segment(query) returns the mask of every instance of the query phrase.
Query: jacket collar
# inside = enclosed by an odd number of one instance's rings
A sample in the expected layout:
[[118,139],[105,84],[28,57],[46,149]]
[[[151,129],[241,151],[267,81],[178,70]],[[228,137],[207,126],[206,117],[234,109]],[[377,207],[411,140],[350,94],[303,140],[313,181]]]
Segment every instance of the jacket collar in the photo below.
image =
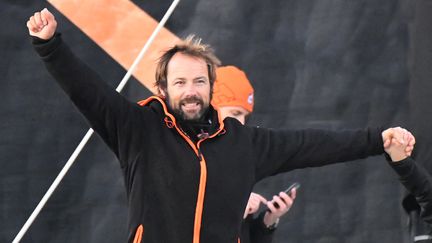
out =
[[164,98],[157,96],[152,96],[144,100],[139,101],[138,104],[142,106],[148,106],[160,111],[162,107],[162,109],[165,122],[168,127],[171,128],[174,126],[176,126],[182,129],[187,130],[186,133],[191,133],[191,130],[199,129],[202,128],[202,125],[207,123],[207,125],[209,128],[207,132],[209,136],[217,132],[224,130],[224,123],[220,116],[220,112],[212,106],[210,105],[206,115],[206,121],[200,122],[193,122],[185,121],[182,119],[177,117],[171,113],[166,103]]

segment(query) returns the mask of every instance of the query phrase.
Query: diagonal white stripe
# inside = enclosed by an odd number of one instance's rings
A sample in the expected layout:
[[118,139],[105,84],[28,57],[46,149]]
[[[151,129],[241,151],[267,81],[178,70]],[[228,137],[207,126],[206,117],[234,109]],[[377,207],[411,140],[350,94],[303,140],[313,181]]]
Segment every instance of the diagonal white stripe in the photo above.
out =
[[422,241],[424,240],[428,240],[432,239],[432,236],[430,235],[418,235],[420,236],[415,236],[414,238],[414,242]]

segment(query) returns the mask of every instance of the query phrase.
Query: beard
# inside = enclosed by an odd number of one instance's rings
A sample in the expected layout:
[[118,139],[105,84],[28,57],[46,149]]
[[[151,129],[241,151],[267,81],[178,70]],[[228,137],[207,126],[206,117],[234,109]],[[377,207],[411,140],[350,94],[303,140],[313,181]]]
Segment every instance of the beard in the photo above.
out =
[[[201,120],[204,115],[207,111],[209,107],[209,103],[205,104],[203,99],[201,97],[194,95],[196,96],[185,97],[187,98],[182,99],[176,104],[174,104],[171,100],[168,94],[166,94],[166,100],[168,101],[168,105],[171,110],[174,114],[176,116],[181,118],[186,121],[197,121]],[[188,106],[190,105],[195,105],[199,107],[196,111],[188,111],[186,107],[184,106]]]

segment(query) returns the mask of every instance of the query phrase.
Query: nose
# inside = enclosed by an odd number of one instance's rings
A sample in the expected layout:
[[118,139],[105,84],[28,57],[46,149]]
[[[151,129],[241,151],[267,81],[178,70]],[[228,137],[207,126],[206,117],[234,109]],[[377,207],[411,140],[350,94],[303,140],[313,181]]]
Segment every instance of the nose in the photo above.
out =
[[186,87],[185,92],[185,96],[187,97],[196,96],[198,94],[197,89],[193,83],[194,82],[189,82]]

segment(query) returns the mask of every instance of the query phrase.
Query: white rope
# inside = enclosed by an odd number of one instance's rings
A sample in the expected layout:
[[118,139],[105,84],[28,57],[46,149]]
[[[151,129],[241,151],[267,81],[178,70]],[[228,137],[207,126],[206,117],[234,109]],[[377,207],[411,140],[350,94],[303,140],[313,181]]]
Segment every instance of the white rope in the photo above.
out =
[[[68,171],[75,161],[78,156],[93,134],[94,130],[90,128],[72,154],[67,162],[45,194],[35,209],[25,223],[14,239],[12,243],[19,243],[24,235],[27,231],[46,203],[53,193]],[[147,41],[144,46],[116,89],[117,92],[121,92],[124,87],[133,73],[146,52],[151,44],[154,40],[157,35],[163,27],[178,4],[180,0],[173,0],[171,5]]]

